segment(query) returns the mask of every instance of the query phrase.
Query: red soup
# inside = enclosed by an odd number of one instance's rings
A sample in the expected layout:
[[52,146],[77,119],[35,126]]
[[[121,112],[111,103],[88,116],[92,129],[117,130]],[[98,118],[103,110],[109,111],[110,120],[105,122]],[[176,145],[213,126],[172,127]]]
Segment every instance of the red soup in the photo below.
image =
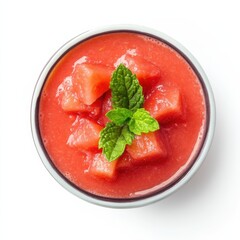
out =
[[[201,148],[206,129],[206,105],[203,91],[200,80],[191,66],[181,54],[165,43],[148,36],[142,34],[127,32],[119,32],[117,33],[108,33],[93,37],[80,43],[68,51],[55,65],[48,76],[42,90],[39,105],[39,126],[41,138],[47,153],[56,169],[70,182],[76,187],[86,192],[102,197],[122,199],[136,198],[163,190],[181,178],[192,165]],[[143,106],[159,123],[160,129],[154,132],[136,135],[132,144],[127,146],[123,155],[113,162],[108,162],[102,152],[98,147],[98,143],[101,131],[110,120],[104,115],[112,109],[111,94],[109,86],[112,73],[120,63],[129,68],[137,77],[142,86],[145,100]]]

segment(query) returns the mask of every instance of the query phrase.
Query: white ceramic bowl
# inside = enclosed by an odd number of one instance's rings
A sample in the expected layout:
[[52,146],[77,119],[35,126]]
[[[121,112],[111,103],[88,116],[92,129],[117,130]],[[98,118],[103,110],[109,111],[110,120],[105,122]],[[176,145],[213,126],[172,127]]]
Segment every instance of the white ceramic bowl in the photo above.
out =
[[[80,198],[92,203],[103,206],[115,208],[126,208],[143,206],[155,202],[168,196],[177,190],[189,180],[199,168],[206,156],[211,144],[213,138],[215,125],[215,106],[213,93],[207,77],[200,65],[188,50],[175,40],[164,34],[156,30],[136,25],[115,25],[113,26],[108,26],[85,32],[74,38],[61,47],[52,57],[46,65],[41,73],[35,88],[32,100],[31,109],[31,125],[33,138],[38,152],[43,163],[52,176],[66,189]],[[94,196],[83,191],[69,183],[58,171],[51,162],[51,161],[42,143],[38,123],[38,104],[42,88],[49,72],[57,61],[72,47],[86,39],[88,39],[94,36],[111,32],[117,32],[119,31],[128,31],[140,33],[151,36],[164,42],[179,52],[190,64],[200,79],[204,92],[206,101],[208,118],[207,125],[207,130],[202,147],[193,164],[187,172],[179,180],[169,187],[153,195],[147,196],[140,199],[118,200]]]

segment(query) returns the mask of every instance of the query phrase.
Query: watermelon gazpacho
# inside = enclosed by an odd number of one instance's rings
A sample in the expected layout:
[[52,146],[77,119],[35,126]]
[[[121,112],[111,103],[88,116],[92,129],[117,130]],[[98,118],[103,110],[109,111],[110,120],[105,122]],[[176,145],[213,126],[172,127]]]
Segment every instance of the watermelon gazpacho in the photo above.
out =
[[[54,167],[75,187],[88,193],[102,197],[118,199],[131,199],[158,192],[166,188],[181,178],[192,165],[202,146],[206,130],[207,114],[204,92],[200,79],[195,71],[184,57],[170,46],[159,40],[140,33],[122,31],[102,34],[90,38],[76,45],[63,55],[51,70],[42,89],[39,104],[38,118],[40,133],[44,147]],[[141,89],[142,101],[136,109],[133,103],[133,107],[123,110],[114,101],[114,91],[111,84],[113,74],[120,66],[124,66],[138,82]],[[109,111],[113,114],[121,129],[121,135],[127,129],[129,138],[123,137],[122,141],[126,141],[122,152],[113,159],[109,159],[102,146],[101,137],[107,127],[112,127],[113,123]],[[148,130],[139,131],[146,122],[149,126]],[[138,117],[140,113],[144,116],[148,117],[148,121]],[[123,113],[128,115],[122,120],[118,118]],[[116,118],[116,112],[120,115]]]

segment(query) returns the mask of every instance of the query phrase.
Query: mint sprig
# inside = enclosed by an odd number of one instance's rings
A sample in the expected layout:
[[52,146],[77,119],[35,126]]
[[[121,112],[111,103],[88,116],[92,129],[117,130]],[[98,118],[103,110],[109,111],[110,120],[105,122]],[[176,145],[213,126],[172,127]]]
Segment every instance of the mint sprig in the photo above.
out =
[[110,88],[112,92],[112,101],[113,109],[106,113],[106,116],[111,120],[100,133],[99,148],[103,148],[103,153],[106,157],[109,162],[113,161],[120,157],[123,153],[127,144],[131,145],[135,135],[140,135],[143,133],[154,132],[160,128],[158,122],[151,116],[149,112],[142,108],[144,100],[144,96],[142,90],[142,88],[136,76],[126,67],[121,63],[113,73],[110,84]]

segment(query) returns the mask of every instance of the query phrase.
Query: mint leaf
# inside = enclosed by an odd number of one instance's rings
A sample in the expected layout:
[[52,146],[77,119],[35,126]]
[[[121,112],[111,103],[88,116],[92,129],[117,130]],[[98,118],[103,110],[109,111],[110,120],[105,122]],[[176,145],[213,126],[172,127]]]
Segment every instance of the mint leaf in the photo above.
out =
[[136,110],[128,124],[129,126],[130,131],[137,135],[141,135],[141,133],[146,133],[155,131],[159,129],[159,125],[157,121],[152,117],[151,117],[150,113],[143,108],[141,108]]
[[133,114],[132,111],[129,110],[125,108],[116,108],[118,109],[109,110],[111,111],[107,112],[106,116],[113,122],[117,125],[120,126],[124,124],[128,119],[132,117]]
[[134,134],[133,133],[129,131],[128,125],[121,126],[117,126],[115,123],[111,122],[107,123],[106,127],[101,131],[100,135],[99,148],[103,148],[103,153],[106,157],[109,162],[116,160],[116,159],[122,155],[124,151],[127,144],[131,144],[134,138]]
[[121,63],[115,71],[114,70],[110,84],[110,88],[112,91],[112,100],[113,108],[125,108],[130,110],[134,112],[135,111],[139,108],[142,107],[144,101],[144,97],[142,92],[142,88],[138,81],[135,74],[134,76],[131,71],[122,64]]

